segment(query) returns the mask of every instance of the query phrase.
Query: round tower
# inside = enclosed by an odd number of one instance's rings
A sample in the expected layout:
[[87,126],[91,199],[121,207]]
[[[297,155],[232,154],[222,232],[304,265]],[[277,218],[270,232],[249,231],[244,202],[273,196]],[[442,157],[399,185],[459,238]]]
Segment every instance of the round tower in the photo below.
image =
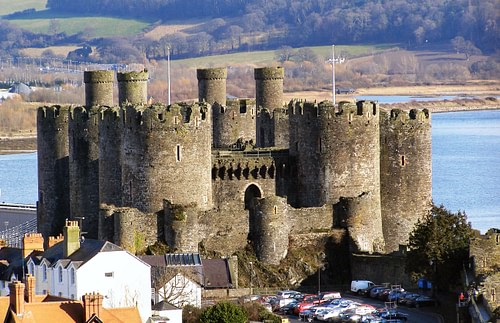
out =
[[251,143],[254,145],[256,140],[255,135],[256,124],[255,120],[256,116],[255,100],[245,99],[232,99],[227,101],[227,107],[216,103],[212,106],[213,126],[213,146],[216,148],[240,148],[247,143]]
[[49,236],[56,236],[61,233],[65,223],[65,219],[69,217],[70,208],[69,201],[69,151],[68,130],[69,106],[53,106],[49,107],[39,107],[37,113],[37,134],[38,184],[37,221],[38,232],[41,232],[46,242]]
[[87,232],[87,238],[97,239],[98,233],[99,205],[99,158],[98,135],[98,126],[100,114],[98,106],[90,106],[89,108],[79,107],[75,107],[70,111],[69,126],[69,158],[70,167],[69,171],[70,185],[70,201],[71,219],[75,219],[78,217],[84,217],[82,231]]
[[199,102],[206,102],[212,106],[215,102],[222,106],[226,106],[226,88],[227,70],[224,66],[224,68],[197,69],[197,73],[199,96]]
[[136,71],[124,73],[117,73],[118,88],[119,100],[119,105],[122,106],[126,104],[145,104],[147,101],[147,91],[148,73],[146,69],[142,71]]
[[374,200],[378,198],[374,196],[372,192],[367,192],[355,197],[342,197],[339,202],[334,207],[334,216],[336,220],[336,225],[347,229],[350,238],[349,251],[354,253],[361,252],[365,252],[374,253],[372,252],[383,253],[385,250],[385,246],[384,237],[382,233],[382,224],[381,219],[374,219],[370,217],[373,215]]
[[429,110],[412,110],[408,112],[395,109],[388,112],[383,112],[381,120],[381,181],[382,215],[387,252],[399,250],[399,245],[407,245],[410,232],[414,229],[416,222],[424,216],[430,210],[432,199],[432,171],[431,138],[431,116]]
[[265,67],[263,68],[258,68],[254,70],[254,75],[256,83],[256,102],[257,108],[265,108],[272,112],[276,108],[283,108],[283,91],[284,69],[283,67]]
[[288,250],[289,235],[290,231],[289,220],[287,214],[287,203],[286,198],[271,196],[266,198],[258,199],[256,205],[255,228],[252,229],[255,233],[254,244],[255,252],[259,260],[269,264],[278,265],[282,259],[286,257]]
[[148,107],[127,106],[124,110],[124,121],[122,148],[122,189],[124,206],[134,207],[146,213],[155,213],[163,210],[163,200],[165,199],[176,205],[195,205],[201,210],[212,208],[211,169],[211,157],[212,127],[210,113],[206,104],[179,105],[175,104],[170,106],[156,104]]
[[97,71],[84,71],[85,95],[86,108],[95,105],[113,106],[113,92],[114,72],[109,70],[101,70]]

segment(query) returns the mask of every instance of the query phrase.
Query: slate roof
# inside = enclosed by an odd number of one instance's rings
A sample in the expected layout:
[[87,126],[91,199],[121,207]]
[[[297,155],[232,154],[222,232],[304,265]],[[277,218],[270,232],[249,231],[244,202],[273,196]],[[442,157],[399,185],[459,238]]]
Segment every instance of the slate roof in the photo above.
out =
[[64,242],[60,242],[43,252],[42,256],[46,259],[53,265],[59,260],[63,259],[62,263],[65,267],[71,263],[75,263],[78,267],[84,264],[98,254],[98,253],[105,252],[123,251],[125,250],[116,245],[110,242],[106,241],[97,240],[89,239],[84,239],[80,244],[80,248],[73,253],[68,257],[64,259],[63,254]]
[[152,306],[152,310],[157,311],[177,310],[181,309],[163,300],[157,303]]
[[205,288],[225,288],[232,287],[229,268],[228,264],[226,259],[203,259],[202,264],[203,264]]

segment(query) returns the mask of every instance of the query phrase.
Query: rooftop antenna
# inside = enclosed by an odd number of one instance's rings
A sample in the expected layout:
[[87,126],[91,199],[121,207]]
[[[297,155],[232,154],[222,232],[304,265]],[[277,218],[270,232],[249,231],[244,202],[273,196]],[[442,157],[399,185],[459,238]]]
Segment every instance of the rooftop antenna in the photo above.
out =
[[80,231],[80,240],[82,243],[85,239],[83,235],[89,233],[84,231],[83,230],[83,220],[85,220],[85,217],[81,216],[83,217],[76,217],[74,218],[78,220]]

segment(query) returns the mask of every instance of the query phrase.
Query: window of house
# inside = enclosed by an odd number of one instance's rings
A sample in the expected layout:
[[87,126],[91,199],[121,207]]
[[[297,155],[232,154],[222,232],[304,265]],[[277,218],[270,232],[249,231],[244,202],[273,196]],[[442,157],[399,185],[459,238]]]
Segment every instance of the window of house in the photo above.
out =
[[70,278],[71,284],[73,284],[74,286],[75,282],[75,272],[74,268],[71,268],[70,273]]
[[30,263],[28,267],[28,273],[34,276],[35,275],[34,270],[35,272],[34,268],[34,264],[32,263]]
[[63,271],[61,266],[59,266],[58,270],[58,274],[59,282],[63,282]]
[[45,264],[43,264],[42,267],[42,275],[43,281],[46,281],[47,279],[47,268]]

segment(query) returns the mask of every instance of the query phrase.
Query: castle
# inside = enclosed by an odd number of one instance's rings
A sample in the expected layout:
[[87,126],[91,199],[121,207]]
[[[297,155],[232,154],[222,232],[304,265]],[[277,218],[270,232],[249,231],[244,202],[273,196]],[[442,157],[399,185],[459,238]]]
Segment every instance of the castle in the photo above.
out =
[[199,97],[197,103],[147,104],[148,71],[117,73],[119,105],[113,103],[115,73],[111,71],[84,71],[85,106],[47,106],[38,108],[38,174],[39,178],[38,229],[46,238],[61,233],[66,218],[83,220],[83,229],[88,237],[108,240],[133,252],[140,251],[157,241],[163,241],[180,252],[212,251],[222,255],[229,255],[251,243],[259,260],[276,265],[288,254],[290,236],[336,230],[347,237],[349,252],[389,254],[405,244],[414,225],[431,207],[431,119],[429,111],[382,111],[376,102],[367,101],[331,103],[293,100],[284,105],[283,94],[284,69],[280,67],[255,68],[256,99],[226,99],[227,68],[197,69]]

